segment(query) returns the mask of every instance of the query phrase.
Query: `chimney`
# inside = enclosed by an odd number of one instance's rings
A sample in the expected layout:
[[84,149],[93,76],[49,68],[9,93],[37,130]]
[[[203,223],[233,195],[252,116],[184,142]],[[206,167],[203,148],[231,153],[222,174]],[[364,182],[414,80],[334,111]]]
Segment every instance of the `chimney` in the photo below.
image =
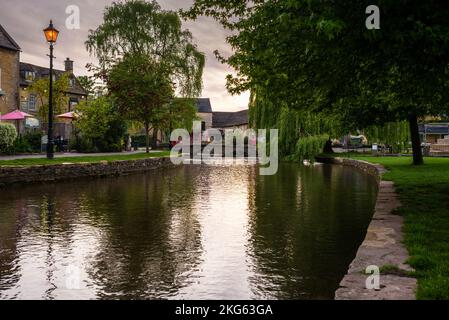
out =
[[73,61],[68,58],[65,61],[65,71],[68,72],[74,73],[73,72],[73,67],[74,61]]

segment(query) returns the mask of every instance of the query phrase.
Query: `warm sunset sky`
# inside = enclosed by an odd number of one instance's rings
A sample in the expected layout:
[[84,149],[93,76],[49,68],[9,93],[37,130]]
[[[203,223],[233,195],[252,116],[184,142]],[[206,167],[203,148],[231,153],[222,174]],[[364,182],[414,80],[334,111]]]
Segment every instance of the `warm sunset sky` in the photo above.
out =
[[[1,0],[0,15],[0,23],[22,48],[21,61],[44,66],[48,65],[48,47],[45,41],[42,31],[48,24],[50,19],[53,19],[55,25],[61,32],[55,51],[56,60],[55,64],[56,68],[63,69],[63,62],[67,56],[75,61],[75,74],[80,75],[86,74],[85,65],[90,62],[95,62],[94,58],[89,56],[84,45],[89,29],[95,29],[101,24],[104,7],[114,2],[111,0]],[[225,77],[231,70],[217,61],[213,54],[214,50],[218,49],[221,53],[230,55],[231,50],[225,41],[226,31],[214,21],[208,18],[201,18],[194,22],[185,22],[184,27],[190,29],[198,46],[208,56],[204,76],[204,87],[202,96],[211,98],[214,111],[235,111],[247,108],[249,94],[239,96],[232,96],[227,93],[225,86]],[[80,8],[81,16],[80,30],[68,30],[65,26],[65,21],[68,16],[65,12],[68,5],[76,5]],[[175,10],[189,7],[193,0],[159,0],[160,5],[165,9]]]

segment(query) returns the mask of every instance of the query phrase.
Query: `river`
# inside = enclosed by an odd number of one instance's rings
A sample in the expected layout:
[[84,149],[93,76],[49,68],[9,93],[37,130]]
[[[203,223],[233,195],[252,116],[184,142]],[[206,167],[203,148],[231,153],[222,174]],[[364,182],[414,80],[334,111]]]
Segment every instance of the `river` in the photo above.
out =
[[363,239],[374,210],[377,186],[374,179],[352,168],[322,165],[308,167],[282,162],[276,176],[260,176],[256,165],[220,166],[192,165],[120,177],[80,180],[41,185],[18,186],[0,189],[0,299],[331,299]]

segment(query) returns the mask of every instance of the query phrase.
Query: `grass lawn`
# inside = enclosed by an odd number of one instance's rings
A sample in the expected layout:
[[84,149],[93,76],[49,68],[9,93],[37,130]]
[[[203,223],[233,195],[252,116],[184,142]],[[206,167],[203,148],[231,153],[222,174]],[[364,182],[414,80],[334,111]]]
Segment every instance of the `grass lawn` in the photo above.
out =
[[449,299],[449,158],[426,158],[424,166],[413,166],[411,157],[382,157],[356,156],[352,155],[349,157],[381,164],[390,171],[383,176],[384,180],[394,181],[397,191],[400,196],[403,205],[397,212],[405,217],[404,231],[405,235],[405,244],[409,251],[411,257],[409,261],[410,265],[416,269],[415,275],[418,279],[418,286],[417,299]]
[[66,157],[56,158],[52,160],[49,160],[45,158],[37,158],[39,159],[32,158],[13,160],[0,160],[0,166],[14,166],[21,165],[19,166],[38,165],[58,164],[67,163],[79,163],[83,162],[96,163],[104,161],[136,160],[149,158],[170,156],[170,151],[162,151],[164,152],[150,153],[151,154],[142,153],[127,155],[114,155],[94,156],[72,157]]

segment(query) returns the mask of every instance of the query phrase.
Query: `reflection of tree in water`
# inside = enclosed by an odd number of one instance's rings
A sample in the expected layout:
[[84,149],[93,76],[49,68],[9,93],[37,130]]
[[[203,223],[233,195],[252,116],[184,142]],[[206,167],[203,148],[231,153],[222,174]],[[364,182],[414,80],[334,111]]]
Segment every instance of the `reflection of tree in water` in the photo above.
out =
[[375,188],[373,181],[354,171],[337,167],[304,168],[293,164],[283,164],[277,175],[261,177],[254,174],[250,202],[250,224],[251,244],[249,253],[253,258],[255,275],[251,280],[254,294],[259,298],[297,299],[302,298],[333,298],[333,294],[338,285],[364,236],[374,206]]
[[[15,298],[23,295],[46,299],[65,297],[65,269],[70,263],[80,267],[88,274],[82,274],[83,285],[88,292],[80,291],[83,297],[90,296],[96,289],[98,297],[117,298],[149,298],[166,297],[176,294],[177,288],[186,285],[188,275],[197,265],[201,254],[200,229],[192,206],[195,190],[188,172],[181,168],[165,172],[134,175],[113,179],[84,180],[16,188],[4,190],[0,204],[0,298]],[[45,285],[34,287],[29,276]],[[26,272],[26,281],[20,281]],[[27,271],[21,270],[26,265]]]
[[[9,188],[2,193],[2,200],[0,204],[1,215],[0,220],[0,298],[6,297],[10,298],[19,297],[20,291],[13,291],[11,296],[6,291],[17,286],[22,276],[21,253],[20,246],[27,246],[31,239],[37,251],[42,250],[44,254],[41,269],[45,273],[44,277],[47,283],[40,297],[46,299],[53,299],[53,292],[56,288],[54,276],[55,264],[55,256],[60,248],[69,248],[73,231],[72,226],[77,219],[68,209],[71,195],[62,191],[67,189],[50,185],[21,186],[16,188]],[[36,274],[40,271],[36,270]]]
[[[0,233],[0,299],[11,298],[15,297],[8,296],[3,292],[15,286],[20,278],[20,266],[15,265],[18,257],[17,239],[20,237],[20,223],[21,219],[18,219],[21,213],[16,211],[14,206],[1,210]],[[1,201],[0,203],[7,199],[2,197]]]
[[188,273],[197,265],[201,250],[201,244],[198,223],[192,207],[195,191],[189,174],[182,169],[167,172],[125,177],[105,183],[97,182],[89,185],[80,198],[80,207],[93,223],[101,226],[104,231],[99,238],[99,250],[89,263],[88,272],[98,290],[99,298],[163,298],[176,294],[178,288],[185,285]]

